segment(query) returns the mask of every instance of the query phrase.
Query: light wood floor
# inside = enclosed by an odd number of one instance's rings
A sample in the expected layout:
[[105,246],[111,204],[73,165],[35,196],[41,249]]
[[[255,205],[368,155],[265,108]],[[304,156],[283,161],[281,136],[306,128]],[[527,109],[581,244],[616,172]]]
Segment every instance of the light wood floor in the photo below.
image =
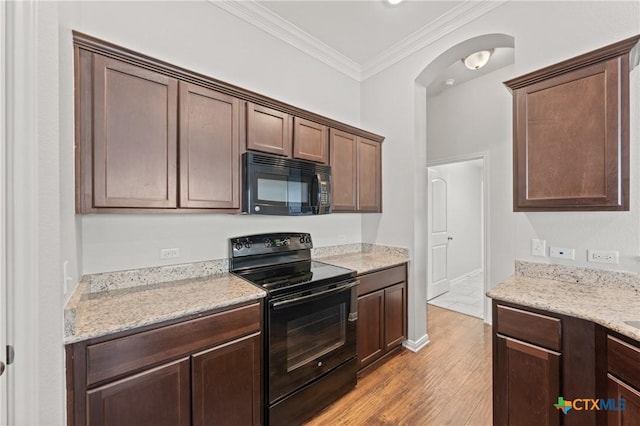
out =
[[479,319],[429,305],[427,309],[428,331],[431,343],[417,353],[405,350],[360,379],[355,389],[317,415],[306,426],[335,425],[492,425],[491,380],[491,328]]

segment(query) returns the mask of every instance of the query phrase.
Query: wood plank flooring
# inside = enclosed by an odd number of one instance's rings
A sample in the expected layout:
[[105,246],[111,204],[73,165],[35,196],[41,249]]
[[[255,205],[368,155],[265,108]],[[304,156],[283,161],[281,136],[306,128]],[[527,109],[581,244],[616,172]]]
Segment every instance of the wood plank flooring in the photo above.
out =
[[491,377],[491,328],[479,319],[430,305],[427,309],[428,331],[431,343],[419,352],[414,353],[406,349],[370,373],[360,378],[355,389],[338,401],[328,407],[305,425],[309,426],[346,425],[492,425]]

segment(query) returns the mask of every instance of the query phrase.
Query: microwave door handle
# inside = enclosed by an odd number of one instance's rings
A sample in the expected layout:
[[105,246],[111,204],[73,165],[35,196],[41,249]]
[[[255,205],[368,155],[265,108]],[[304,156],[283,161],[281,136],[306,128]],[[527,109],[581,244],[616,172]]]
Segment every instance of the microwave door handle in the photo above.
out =
[[315,194],[312,194],[312,202],[311,206],[314,214],[318,214],[320,209],[319,209],[321,201],[321,177],[319,173],[316,173],[313,179],[313,183],[312,187],[315,186]]

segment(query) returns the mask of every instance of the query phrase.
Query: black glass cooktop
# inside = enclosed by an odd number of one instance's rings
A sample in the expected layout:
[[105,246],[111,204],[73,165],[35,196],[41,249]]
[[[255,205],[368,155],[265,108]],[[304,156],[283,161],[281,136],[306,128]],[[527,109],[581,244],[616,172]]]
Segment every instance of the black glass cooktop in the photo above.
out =
[[239,275],[246,279],[270,292],[278,290],[283,291],[287,289],[297,289],[304,286],[312,286],[342,281],[355,277],[356,272],[352,270],[316,261],[300,261],[242,272]]

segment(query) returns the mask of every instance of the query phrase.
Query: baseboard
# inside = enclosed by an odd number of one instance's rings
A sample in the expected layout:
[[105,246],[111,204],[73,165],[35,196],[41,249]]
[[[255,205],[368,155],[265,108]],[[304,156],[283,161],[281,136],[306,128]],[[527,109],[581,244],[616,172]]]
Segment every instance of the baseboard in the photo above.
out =
[[426,334],[416,341],[411,340],[407,340],[403,342],[403,346],[413,352],[417,352],[422,349],[430,343],[429,337],[428,334]]
[[476,275],[482,272],[482,271],[481,267],[470,272],[460,275],[460,276],[450,280],[450,285],[454,285],[465,279]]

